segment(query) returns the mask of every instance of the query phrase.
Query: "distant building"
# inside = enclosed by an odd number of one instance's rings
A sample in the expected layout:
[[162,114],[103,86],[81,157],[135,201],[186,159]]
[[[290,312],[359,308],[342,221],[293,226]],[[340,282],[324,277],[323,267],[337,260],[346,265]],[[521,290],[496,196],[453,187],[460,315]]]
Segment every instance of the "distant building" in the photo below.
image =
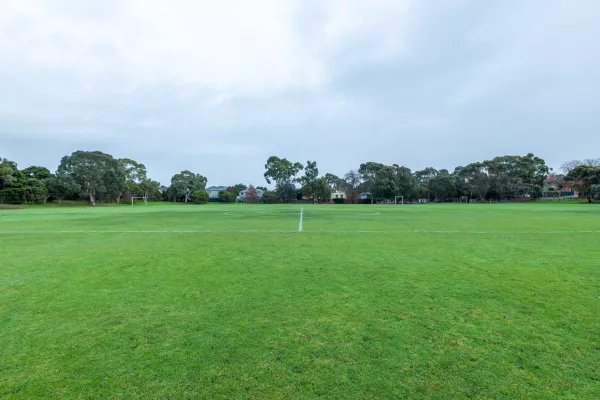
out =
[[[245,194],[248,190],[249,189],[245,189],[240,192],[236,200],[237,201],[244,201],[245,199]],[[259,200],[262,199],[264,191],[260,189],[256,189],[256,190],[258,197]]]
[[161,193],[165,193],[168,189],[169,188],[163,185],[162,185],[160,186],[159,187],[159,192]]
[[347,197],[345,192],[340,192],[336,191],[331,193],[331,199],[346,199],[346,197]]
[[544,181],[544,191],[560,191],[562,195],[574,196],[577,197],[580,193],[573,188],[572,183],[568,181],[565,181],[563,176],[559,175],[549,174]]
[[224,186],[212,186],[208,188],[205,188],[209,195],[209,198],[214,199],[219,197],[219,192],[222,191],[227,190],[228,187]]
[[560,190],[562,185],[562,179],[560,179],[553,174],[549,174],[546,178],[544,182],[544,189],[547,190]]

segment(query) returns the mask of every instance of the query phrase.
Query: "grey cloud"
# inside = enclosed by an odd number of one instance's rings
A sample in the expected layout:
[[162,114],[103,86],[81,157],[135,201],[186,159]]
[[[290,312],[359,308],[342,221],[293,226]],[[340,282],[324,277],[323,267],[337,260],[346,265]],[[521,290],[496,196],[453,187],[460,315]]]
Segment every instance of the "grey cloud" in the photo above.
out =
[[[428,1],[415,3],[401,23],[408,24],[396,48],[375,56],[372,48],[384,30],[358,30],[360,36],[351,36],[334,45],[313,49],[328,74],[324,82],[249,93],[237,92],[178,82],[167,76],[148,82],[110,68],[93,71],[75,71],[69,68],[13,64],[0,68],[0,154],[18,161],[21,166],[40,163],[54,169],[63,155],[78,149],[103,150],[120,157],[130,157],[145,163],[154,178],[164,183],[175,173],[185,168],[207,175],[211,184],[231,184],[239,182],[263,184],[263,166],[267,156],[278,155],[300,161],[317,160],[321,171],[340,174],[369,160],[406,165],[414,169],[429,166],[448,168],[497,155],[535,153],[556,167],[565,159],[597,157],[600,146],[599,124],[595,114],[600,105],[595,91],[600,85],[600,56],[593,38],[600,36],[600,28],[595,23],[600,13],[600,5],[593,1],[532,1],[526,2]],[[295,42],[317,43],[330,16],[318,2],[297,4],[292,22]],[[95,44],[89,51],[109,65],[120,65],[112,44]],[[76,16],[93,11],[79,4]],[[101,16],[106,21],[118,17],[112,12]]]

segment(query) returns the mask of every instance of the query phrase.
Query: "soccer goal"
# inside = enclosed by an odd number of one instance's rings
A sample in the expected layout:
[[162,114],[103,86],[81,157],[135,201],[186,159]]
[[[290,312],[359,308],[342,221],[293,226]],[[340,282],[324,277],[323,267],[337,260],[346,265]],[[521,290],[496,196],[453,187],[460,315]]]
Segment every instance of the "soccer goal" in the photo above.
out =
[[403,198],[403,196],[395,196],[395,204],[398,204],[398,199],[400,199],[400,204],[403,204],[404,203]]
[[147,205],[147,196],[143,197],[132,197],[131,202],[131,204],[133,207],[136,201],[137,200],[143,200],[145,205]]

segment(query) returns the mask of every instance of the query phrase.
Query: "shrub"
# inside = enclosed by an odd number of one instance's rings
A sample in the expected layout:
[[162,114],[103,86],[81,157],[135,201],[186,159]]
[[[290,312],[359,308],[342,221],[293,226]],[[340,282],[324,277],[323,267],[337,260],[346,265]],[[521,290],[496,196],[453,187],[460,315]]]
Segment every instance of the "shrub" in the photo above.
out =
[[194,191],[192,194],[192,201],[197,204],[205,204],[207,203],[209,199],[209,195],[207,191],[203,190],[197,190],[199,191]]
[[265,204],[273,204],[280,203],[280,199],[277,193],[273,191],[265,191],[263,194],[262,198],[262,202]]
[[23,187],[9,187],[4,189],[0,190],[0,203],[19,204],[26,202],[26,189]]
[[345,203],[345,199],[343,198],[334,198],[333,201],[334,204],[343,204]]
[[237,195],[232,192],[231,192],[227,190],[223,190],[225,191],[220,191],[218,195],[220,200],[220,201],[228,203],[230,202],[234,202],[236,199]]

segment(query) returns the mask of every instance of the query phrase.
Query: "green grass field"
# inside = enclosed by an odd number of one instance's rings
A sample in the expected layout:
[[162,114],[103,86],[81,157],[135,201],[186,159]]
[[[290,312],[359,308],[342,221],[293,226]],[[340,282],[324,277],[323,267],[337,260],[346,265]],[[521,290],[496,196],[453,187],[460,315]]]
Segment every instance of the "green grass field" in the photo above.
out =
[[165,205],[106,207],[39,207],[0,211],[0,399],[104,398],[147,399],[249,398],[338,399],[382,398],[445,399],[600,399],[600,208],[594,205],[535,204],[360,206],[334,205],[304,205],[303,232],[298,232],[300,206],[232,205]]

